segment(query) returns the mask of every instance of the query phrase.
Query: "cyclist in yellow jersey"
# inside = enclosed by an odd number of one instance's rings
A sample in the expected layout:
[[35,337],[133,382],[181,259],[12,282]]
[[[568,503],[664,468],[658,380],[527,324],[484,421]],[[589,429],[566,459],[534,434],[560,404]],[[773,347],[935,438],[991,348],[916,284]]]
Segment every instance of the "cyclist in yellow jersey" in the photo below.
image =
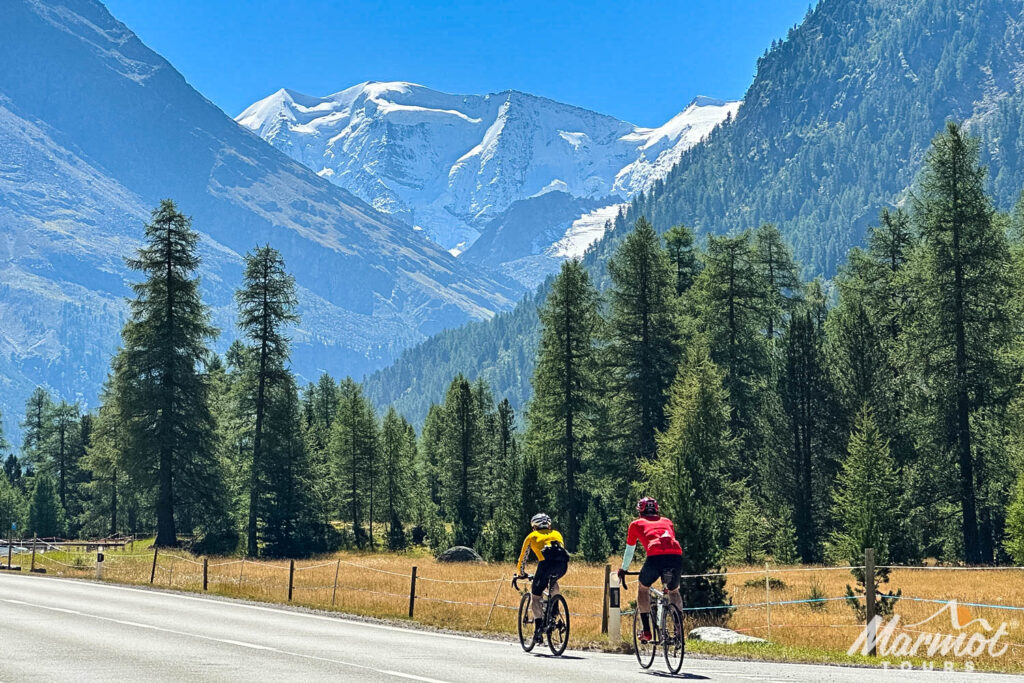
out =
[[565,549],[562,534],[551,528],[552,524],[551,518],[546,514],[538,513],[531,518],[532,531],[524,540],[518,563],[520,575],[525,575],[525,569],[531,550],[539,561],[531,588],[531,610],[535,625],[535,640],[542,637],[543,610],[541,597],[553,577],[555,581],[551,595],[558,594],[557,580],[567,573],[569,554]]

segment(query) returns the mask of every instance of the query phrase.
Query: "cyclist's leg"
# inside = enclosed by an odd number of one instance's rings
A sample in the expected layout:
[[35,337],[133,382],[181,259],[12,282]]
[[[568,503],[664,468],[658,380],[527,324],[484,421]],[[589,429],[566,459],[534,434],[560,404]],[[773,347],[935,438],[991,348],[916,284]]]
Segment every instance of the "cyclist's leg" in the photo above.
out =
[[677,556],[666,556],[661,576],[664,588],[666,589],[666,594],[672,604],[675,605],[681,612],[683,609],[683,603],[680,591],[681,576],[682,570],[682,555]]
[[560,587],[557,581],[567,573],[568,566],[568,562],[558,562],[557,566],[553,567],[551,572],[549,581],[550,585],[550,596],[558,595],[560,592]]
[[548,587],[550,573],[546,562],[542,560],[538,563],[531,589],[531,611],[535,622],[539,625],[543,619],[544,611],[542,603],[544,590]]
[[647,635],[651,634],[650,611],[651,613],[650,594],[650,588],[659,577],[660,573],[657,558],[648,556],[641,570],[638,579],[637,609],[641,617],[644,631]]

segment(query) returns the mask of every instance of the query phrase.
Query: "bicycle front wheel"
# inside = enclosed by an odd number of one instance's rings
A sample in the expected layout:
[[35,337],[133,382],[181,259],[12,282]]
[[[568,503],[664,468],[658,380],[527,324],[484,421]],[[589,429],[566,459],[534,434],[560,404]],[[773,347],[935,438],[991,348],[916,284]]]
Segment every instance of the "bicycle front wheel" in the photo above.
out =
[[[638,610],[633,613],[633,635],[636,657],[641,667],[645,669],[649,668],[653,663],[656,652],[656,645],[653,638],[647,642],[642,642],[643,627],[641,615]],[[652,611],[651,620],[654,621],[654,615]]]
[[534,648],[534,633],[529,619],[530,613],[531,594],[527,593],[522,596],[518,612],[518,631],[521,646],[525,652],[529,652]]
[[683,617],[681,612],[675,605],[669,604],[665,616],[664,635],[662,647],[667,667],[670,673],[677,674],[681,669],[685,653],[685,638]]
[[570,616],[566,601],[561,594],[553,596],[549,601],[546,624],[548,643],[553,655],[560,656],[566,650],[570,632]]

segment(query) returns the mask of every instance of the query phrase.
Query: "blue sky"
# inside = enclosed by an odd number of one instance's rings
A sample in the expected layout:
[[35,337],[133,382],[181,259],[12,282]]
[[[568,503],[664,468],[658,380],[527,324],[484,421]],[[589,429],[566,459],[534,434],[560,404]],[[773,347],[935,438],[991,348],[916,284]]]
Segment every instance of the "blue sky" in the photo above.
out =
[[279,88],[287,87],[313,95],[325,95],[366,80],[404,80],[455,93],[483,93],[515,88],[619,117],[640,125],[659,126],[699,94],[738,100],[752,81],[757,59],[774,38],[780,38],[807,13],[808,0],[760,0],[648,2],[593,0],[586,2],[471,2],[451,0],[444,2],[330,2],[326,0],[106,0],[107,7],[150,46],[172,62],[198,90],[232,115]]

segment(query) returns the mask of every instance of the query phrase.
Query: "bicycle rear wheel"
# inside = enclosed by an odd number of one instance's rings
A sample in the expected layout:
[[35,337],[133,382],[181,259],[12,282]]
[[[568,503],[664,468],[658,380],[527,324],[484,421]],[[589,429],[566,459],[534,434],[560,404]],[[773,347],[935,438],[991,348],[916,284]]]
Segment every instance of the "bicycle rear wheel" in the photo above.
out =
[[566,601],[561,594],[552,597],[549,601],[546,623],[548,643],[553,655],[559,656],[566,650],[570,632],[570,616]]
[[669,673],[678,674],[681,668],[685,654],[685,642],[684,625],[682,613],[675,605],[668,604],[665,622],[665,629],[662,647]]
[[[656,644],[653,638],[648,642],[644,643],[641,640],[643,629],[642,619],[638,609],[633,616],[633,635],[636,657],[641,667],[645,669],[649,668],[653,663],[656,652]],[[656,623],[656,618],[652,605],[652,612],[650,618],[652,623]]]
[[518,632],[521,646],[525,652],[530,652],[534,646],[534,633],[531,624],[528,620],[531,612],[530,610],[531,594],[526,592],[521,599],[518,614]]

